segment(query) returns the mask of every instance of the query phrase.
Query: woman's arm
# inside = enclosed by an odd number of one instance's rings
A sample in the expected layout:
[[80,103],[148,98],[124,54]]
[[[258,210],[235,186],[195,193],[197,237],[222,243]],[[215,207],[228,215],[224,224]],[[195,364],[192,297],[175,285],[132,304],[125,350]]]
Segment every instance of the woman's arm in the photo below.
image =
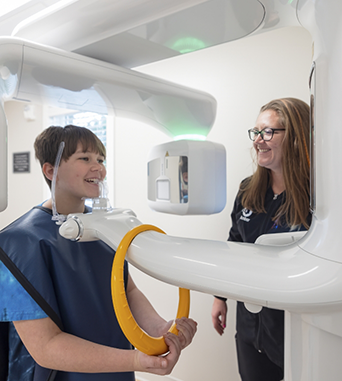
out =
[[217,332],[221,335],[223,334],[226,327],[227,311],[227,303],[225,300],[215,297],[214,298],[214,299],[211,316],[212,316],[212,320],[213,326]]

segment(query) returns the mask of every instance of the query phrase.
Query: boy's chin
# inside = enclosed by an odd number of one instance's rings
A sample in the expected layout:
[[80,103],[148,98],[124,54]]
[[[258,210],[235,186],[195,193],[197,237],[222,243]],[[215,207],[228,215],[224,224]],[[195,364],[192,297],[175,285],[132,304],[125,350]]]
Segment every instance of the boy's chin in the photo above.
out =
[[99,198],[99,195],[97,194],[90,194],[82,198],[82,200],[92,199]]

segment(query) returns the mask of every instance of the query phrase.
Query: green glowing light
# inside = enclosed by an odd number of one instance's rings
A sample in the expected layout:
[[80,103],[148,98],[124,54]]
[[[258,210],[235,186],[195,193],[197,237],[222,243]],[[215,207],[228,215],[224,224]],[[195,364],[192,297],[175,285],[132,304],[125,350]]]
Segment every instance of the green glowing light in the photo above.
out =
[[186,134],[184,135],[179,135],[174,137],[175,142],[176,141],[181,140],[189,140],[204,141],[206,140],[206,136],[195,134]]
[[193,37],[184,37],[179,39],[170,47],[174,50],[178,51],[179,53],[183,54],[206,48],[207,46],[203,41]]

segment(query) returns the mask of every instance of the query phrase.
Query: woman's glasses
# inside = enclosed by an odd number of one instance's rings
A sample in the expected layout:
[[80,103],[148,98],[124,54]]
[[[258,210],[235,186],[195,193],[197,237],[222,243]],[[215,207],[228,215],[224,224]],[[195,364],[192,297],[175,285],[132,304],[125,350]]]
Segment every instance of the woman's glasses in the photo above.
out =
[[251,129],[248,130],[248,134],[250,139],[253,141],[255,141],[260,134],[262,140],[266,141],[270,141],[273,137],[275,131],[283,131],[286,129],[275,129],[267,127],[260,131],[255,128]]

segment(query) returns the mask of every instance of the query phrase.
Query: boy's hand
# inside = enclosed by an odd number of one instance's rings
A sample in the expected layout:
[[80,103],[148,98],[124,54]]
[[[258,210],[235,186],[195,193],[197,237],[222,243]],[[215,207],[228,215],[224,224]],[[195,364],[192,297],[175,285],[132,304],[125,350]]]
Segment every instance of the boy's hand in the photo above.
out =
[[[180,341],[182,349],[186,347],[191,343],[194,336],[197,330],[197,321],[196,323],[193,319],[185,318],[187,317],[183,317],[175,320],[176,327],[178,331],[178,335],[177,335]],[[173,319],[160,327],[158,336],[164,336],[168,331],[171,327],[173,323]]]
[[146,372],[161,375],[167,375],[171,373],[179,358],[182,349],[181,344],[179,338],[175,335],[169,332],[164,335],[165,341],[169,348],[169,352],[165,355],[161,356],[150,356],[141,352],[136,350],[135,360],[135,364],[134,369],[138,371]]
[[149,356],[139,351],[136,351],[136,362],[137,370],[162,375],[170,374],[178,360],[182,349],[188,346],[191,342],[197,330],[197,323],[193,320],[184,317],[176,320],[176,326],[179,332],[177,336],[169,332],[164,335],[165,343],[169,346],[169,351],[166,355],[160,356]]
[[182,350],[186,347],[191,343],[194,336],[197,330],[197,323],[192,319],[183,317],[179,319],[176,319],[176,327],[178,330],[178,337],[181,344]]

